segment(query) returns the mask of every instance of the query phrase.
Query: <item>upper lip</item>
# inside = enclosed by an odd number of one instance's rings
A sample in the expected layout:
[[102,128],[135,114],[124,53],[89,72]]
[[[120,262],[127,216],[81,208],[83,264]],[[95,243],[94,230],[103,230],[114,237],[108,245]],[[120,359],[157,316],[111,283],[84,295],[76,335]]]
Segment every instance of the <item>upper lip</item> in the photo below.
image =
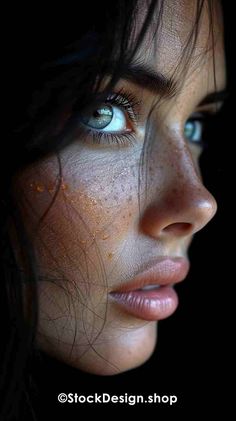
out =
[[138,272],[131,280],[119,285],[113,289],[112,293],[119,292],[117,293],[133,291],[142,288],[148,285],[158,285],[162,286],[167,285],[172,285],[181,281],[187,276],[190,267],[188,259],[183,257],[177,257],[161,256],[151,260],[148,263],[142,264]]

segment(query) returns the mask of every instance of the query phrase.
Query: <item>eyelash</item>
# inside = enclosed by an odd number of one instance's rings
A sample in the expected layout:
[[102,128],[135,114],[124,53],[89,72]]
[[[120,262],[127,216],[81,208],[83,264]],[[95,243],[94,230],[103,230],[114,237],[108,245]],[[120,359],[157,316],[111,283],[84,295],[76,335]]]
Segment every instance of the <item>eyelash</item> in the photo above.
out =
[[[110,145],[114,143],[119,146],[131,146],[137,143],[135,136],[135,131],[123,133],[116,133],[99,131],[95,129],[83,128],[85,136],[81,136],[83,144],[87,142],[87,136],[90,135],[92,136],[92,142],[95,144],[99,144],[104,143]],[[137,125],[140,117],[140,105],[141,101],[138,100],[133,93],[126,91],[123,87],[117,92],[111,93],[104,102],[116,106],[121,107],[127,114],[130,119],[134,125]]]

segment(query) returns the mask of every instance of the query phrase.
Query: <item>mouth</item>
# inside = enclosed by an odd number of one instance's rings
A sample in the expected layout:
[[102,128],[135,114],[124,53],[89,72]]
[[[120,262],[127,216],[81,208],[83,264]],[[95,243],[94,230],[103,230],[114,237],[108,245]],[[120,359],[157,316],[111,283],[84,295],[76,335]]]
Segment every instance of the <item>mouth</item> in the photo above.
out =
[[129,282],[123,285],[118,286],[114,291],[110,292],[111,299],[115,304],[120,306],[127,313],[137,318],[148,321],[156,321],[164,319],[172,315],[177,308],[178,304],[178,297],[174,287],[175,284],[180,282],[187,276],[189,269],[189,262],[186,258],[178,257],[172,258],[164,256],[156,259],[149,264],[147,264],[145,269]]

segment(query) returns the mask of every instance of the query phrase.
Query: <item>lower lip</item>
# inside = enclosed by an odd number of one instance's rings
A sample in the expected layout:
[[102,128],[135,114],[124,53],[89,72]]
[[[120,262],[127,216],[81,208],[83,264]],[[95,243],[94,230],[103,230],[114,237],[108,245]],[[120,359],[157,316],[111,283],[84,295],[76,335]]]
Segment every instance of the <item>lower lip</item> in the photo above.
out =
[[175,291],[172,286],[168,285],[169,286],[160,286],[159,288],[148,290],[135,290],[127,292],[115,292],[110,294],[116,302],[120,305],[130,314],[140,319],[148,321],[156,321],[164,319],[168,317],[173,314],[176,309],[178,305],[178,297]]

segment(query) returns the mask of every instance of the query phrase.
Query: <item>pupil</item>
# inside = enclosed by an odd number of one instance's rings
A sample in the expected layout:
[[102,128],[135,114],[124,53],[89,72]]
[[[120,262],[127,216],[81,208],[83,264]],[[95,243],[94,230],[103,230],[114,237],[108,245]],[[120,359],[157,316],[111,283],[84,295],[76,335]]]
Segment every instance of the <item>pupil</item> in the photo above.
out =
[[93,115],[94,115],[95,119],[96,118],[100,117],[100,112],[97,110],[96,110]]
[[85,115],[82,117],[82,121],[87,125],[93,128],[98,129],[102,129],[109,125],[111,123],[113,116],[113,110],[111,106],[109,105],[103,104],[101,107],[94,110],[89,114]]

